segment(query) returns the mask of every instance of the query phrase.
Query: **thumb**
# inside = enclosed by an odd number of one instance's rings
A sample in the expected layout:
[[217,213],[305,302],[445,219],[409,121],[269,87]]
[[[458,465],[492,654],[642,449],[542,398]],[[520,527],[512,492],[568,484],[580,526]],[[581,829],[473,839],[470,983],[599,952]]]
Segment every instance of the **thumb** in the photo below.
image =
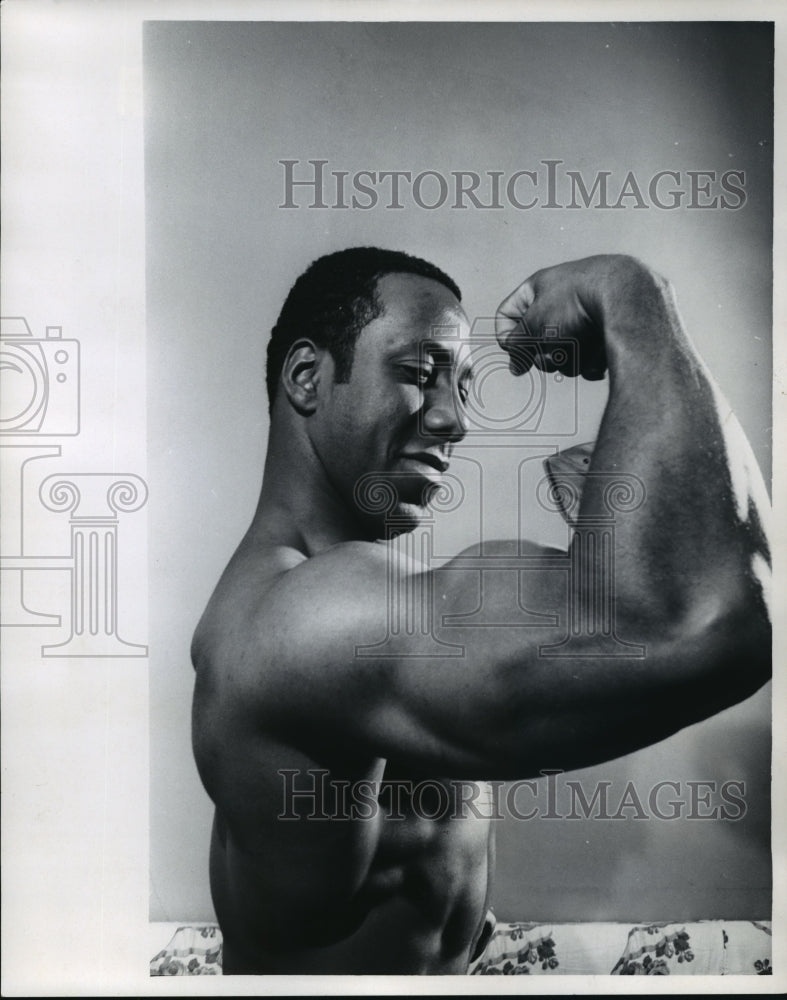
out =
[[509,337],[513,334],[523,335],[528,332],[525,320],[525,314],[535,299],[535,292],[528,279],[521,284],[499,305],[495,318],[495,335],[499,345],[505,349]]

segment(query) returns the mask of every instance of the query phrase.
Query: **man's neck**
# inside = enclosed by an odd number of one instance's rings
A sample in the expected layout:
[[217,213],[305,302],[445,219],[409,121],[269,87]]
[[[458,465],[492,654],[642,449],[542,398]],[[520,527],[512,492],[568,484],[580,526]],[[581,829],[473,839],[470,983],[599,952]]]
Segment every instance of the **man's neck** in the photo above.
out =
[[341,542],[374,539],[365,533],[357,516],[342,499],[333,486],[319,458],[302,428],[296,425],[281,429],[272,427],[268,444],[261,494],[250,533],[260,544],[292,547],[310,557]]

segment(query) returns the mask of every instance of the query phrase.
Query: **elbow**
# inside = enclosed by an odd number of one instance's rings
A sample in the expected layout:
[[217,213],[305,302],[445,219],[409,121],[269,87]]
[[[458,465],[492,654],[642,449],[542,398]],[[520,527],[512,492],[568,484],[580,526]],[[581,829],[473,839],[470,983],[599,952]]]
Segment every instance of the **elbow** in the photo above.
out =
[[752,693],[772,678],[772,623],[768,592],[754,594],[744,609],[732,618],[732,626],[737,632],[736,644],[740,658],[739,662],[741,670],[745,673],[751,672]]
[[765,608],[754,606],[740,611],[730,612],[721,626],[722,634],[727,650],[724,656],[724,666],[732,667],[740,676],[746,695],[753,693],[771,678],[772,670],[772,629],[770,617]]
[[745,600],[733,606],[718,607],[714,614],[705,616],[701,624],[696,621],[670,638],[664,654],[673,660],[696,696],[695,705],[705,705],[704,715],[710,715],[741,702],[755,693],[770,680],[772,671],[772,629],[767,607],[762,600]]
[[750,676],[751,694],[770,679],[772,668],[772,624],[770,583],[771,579],[770,567],[763,556],[756,554],[750,560],[748,570],[740,575],[732,597],[722,604],[724,612],[720,621],[714,624],[725,646],[729,651],[726,656],[733,659],[739,672]]

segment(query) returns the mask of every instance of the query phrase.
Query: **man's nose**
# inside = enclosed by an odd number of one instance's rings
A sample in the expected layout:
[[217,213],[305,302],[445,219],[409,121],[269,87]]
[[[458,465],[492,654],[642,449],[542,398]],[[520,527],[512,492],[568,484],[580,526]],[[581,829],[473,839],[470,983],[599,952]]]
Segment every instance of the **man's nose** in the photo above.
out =
[[423,412],[423,429],[426,434],[437,436],[453,442],[458,442],[464,438],[468,429],[468,422],[462,405],[458,397],[453,393],[443,393],[431,400],[431,405],[427,405]]

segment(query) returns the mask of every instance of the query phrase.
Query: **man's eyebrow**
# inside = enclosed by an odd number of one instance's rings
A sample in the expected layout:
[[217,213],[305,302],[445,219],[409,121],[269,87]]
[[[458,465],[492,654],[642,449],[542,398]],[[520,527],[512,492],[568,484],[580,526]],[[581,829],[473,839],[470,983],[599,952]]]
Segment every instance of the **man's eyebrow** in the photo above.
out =
[[[475,373],[473,368],[472,359],[469,352],[461,352],[445,346],[445,344],[426,341],[422,343],[422,355],[429,354],[435,364],[441,366],[448,365],[457,367],[459,378],[466,380],[472,379]],[[464,346],[464,342],[460,342],[457,347]]]

